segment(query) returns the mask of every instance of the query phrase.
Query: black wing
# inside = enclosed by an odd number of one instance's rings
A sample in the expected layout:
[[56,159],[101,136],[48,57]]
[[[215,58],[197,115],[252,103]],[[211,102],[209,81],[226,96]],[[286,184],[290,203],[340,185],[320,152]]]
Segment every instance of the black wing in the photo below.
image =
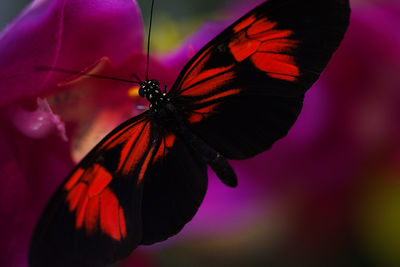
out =
[[86,156],[60,187],[49,202],[37,225],[32,238],[29,256],[30,266],[103,266],[126,257],[140,244],[148,244],[163,240],[177,233],[195,214],[205,194],[207,186],[207,177],[206,166],[178,137],[158,126],[147,112],[120,125],[106,137]]
[[248,158],[268,149],[276,140],[286,135],[301,111],[304,94],[317,79],[341,41],[348,26],[350,11],[348,0],[270,0],[254,9],[220,34],[196,54],[184,68],[168,95],[185,115],[190,124],[191,130],[227,158],[238,159]]

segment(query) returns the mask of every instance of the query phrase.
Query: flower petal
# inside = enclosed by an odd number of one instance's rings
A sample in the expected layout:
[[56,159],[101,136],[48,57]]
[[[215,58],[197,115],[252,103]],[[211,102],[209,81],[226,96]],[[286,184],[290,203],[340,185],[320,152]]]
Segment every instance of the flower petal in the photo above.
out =
[[0,214],[4,219],[0,221],[0,233],[3,241],[1,245],[0,262],[5,266],[27,266],[27,253],[31,234],[34,226],[49,197],[54,191],[63,179],[74,166],[70,156],[69,147],[70,144],[61,140],[58,136],[50,136],[45,139],[32,139],[25,136],[16,131],[4,120],[0,117],[0,171],[2,175],[0,182]]
[[20,98],[48,94],[57,89],[56,84],[65,74],[50,72],[38,72],[34,69],[40,66],[52,67],[56,66],[79,71],[104,56],[108,57],[118,64],[129,54],[142,50],[143,34],[143,27],[140,13],[136,1],[126,0],[92,0],[88,1],[74,0],[42,0],[35,1],[11,24],[0,34],[0,89],[0,106],[8,104]]
[[65,130],[65,124],[61,120],[59,116],[54,114],[46,100],[38,98],[37,100],[38,108],[36,111],[27,111],[20,107],[12,108],[10,112],[13,124],[20,132],[31,138],[38,139],[46,137],[54,131],[58,131],[61,137],[64,141],[68,141]]
[[179,47],[171,53],[165,54],[160,54],[158,57],[159,60],[163,62],[166,66],[170,66],[172,70],[176,73],[174,76],[177,77],[180,71],[189,60],[206,44],[210,41],[217,35],[225,28],[229,25],[228,21],[224,21],[212,22],[210,21],[203,24],[200,28],[194,35],[190,37]]

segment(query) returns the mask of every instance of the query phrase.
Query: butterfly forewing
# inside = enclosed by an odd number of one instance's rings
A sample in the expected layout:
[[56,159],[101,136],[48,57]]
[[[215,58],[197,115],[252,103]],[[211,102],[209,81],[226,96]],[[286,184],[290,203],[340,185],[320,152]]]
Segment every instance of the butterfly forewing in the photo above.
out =
[[[30,266],[102,266],[106,263],[111,263],[127,256],[134,248],[143,243],[153,243],[164,239],[178,232],[195,214],[204,196],[207,185],[206,166],[188,150],[178,137],[157,125],[145,113],[121,125],[105,138],[88,154],[60,187],[49,203],[36,228],[32,241],[30,255]],[[191,168],[182,169],[182,164]],[[147,193],[143,199],[143,191]],[[186,156],[182,160],[181,155]],[[142,226],[146,221],[146,227]]]
[[240,19],[200,50],[184,68],[171,90],[170,95],[176,104],[185,114],[188,121],[192,124],[191,129],[224,156],[235,159],[247,158],[266,150],[278,139],[284,136],[297,119],[301,109],[305,92],[317,79],[341,41],[348,25],[350,11],[347,0],[334,0],[330,1],[310,0],[299,1],[289,0],[269,1],[262,4]]
[[[141,239],[141,210],[142,186],[138,181],[141,164],[150,153],[150,139],[157,139],[157,133],[150,133],[151,124],[143,114],[121,125],[111,133],[87,155],[61,186],[51,199],[37,226],[32,240],[30,254],[30,266],[101,266],[108,262],[127,256],[129,252],[137,246]],[[124,155],[124,150],[130,150],[130,154],[135,153],[136,158],[132,160],[129,154]],[[132,143],[132,137],[136,137]],[[128,169],[127,163],[131,164]]]

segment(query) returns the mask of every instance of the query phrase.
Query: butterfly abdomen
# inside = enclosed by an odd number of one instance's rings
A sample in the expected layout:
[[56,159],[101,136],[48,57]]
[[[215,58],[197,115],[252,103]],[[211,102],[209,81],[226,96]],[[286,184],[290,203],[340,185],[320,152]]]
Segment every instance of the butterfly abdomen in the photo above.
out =
[[221,154],[217,153],[216,157],[210,162],[208,163],[219,179],[226,185],[230,187],[236,187],[238,183],[236,174],[233,169],[229,163]]
[[219,153],[205,142],[182,123],[177,130],[177,134],[181,136],[185,143],[197,154],[204,160],[206,164],[210,166],[220,180],[226,185],[232,187],[237,187],[237,177],[233,169],[227,160]]
[[190,130],[188,126],[188,122],[187,118],[182,110],[177,109],[173,102],[168,102],[155,113],[157,118],[157,124],[170,131],[182,139],[184,143],[208,165],[209,165],[223,183],[228,186],[233,187],[237,187],[237,177],[233,169],[228,162],[222,155],[209,145],[202,139]]

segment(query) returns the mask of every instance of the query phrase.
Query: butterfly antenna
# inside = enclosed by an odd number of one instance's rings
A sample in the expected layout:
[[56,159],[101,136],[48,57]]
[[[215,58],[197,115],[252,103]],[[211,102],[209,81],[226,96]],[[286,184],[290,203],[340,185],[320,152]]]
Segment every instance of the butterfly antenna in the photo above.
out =
[[153,14],[154,4],[154,0],[152,0],[152,2],[150,16],[149,30],[148,35],[147,52],[147,66],[146,77],[146,81],[148,80],[149,68],[149,57],[150,45],[152,22]]
[[131,76],[135,78],[140,82],[143,83],[142,79],[141,79],[134,73],[132,73]]
[[36,71],[51,71],[65,73],[75,75],[85,76],[90,77],[102,79],[106,79],[111,80],[124,82],[129,83],[133,83],[140,84],[140,82],[139,81],[135,81],[118,78],[100,75],[87,73],[86,72],[74,71],[61,68],[54,68],[42,66],[40,66],[35,68]]

